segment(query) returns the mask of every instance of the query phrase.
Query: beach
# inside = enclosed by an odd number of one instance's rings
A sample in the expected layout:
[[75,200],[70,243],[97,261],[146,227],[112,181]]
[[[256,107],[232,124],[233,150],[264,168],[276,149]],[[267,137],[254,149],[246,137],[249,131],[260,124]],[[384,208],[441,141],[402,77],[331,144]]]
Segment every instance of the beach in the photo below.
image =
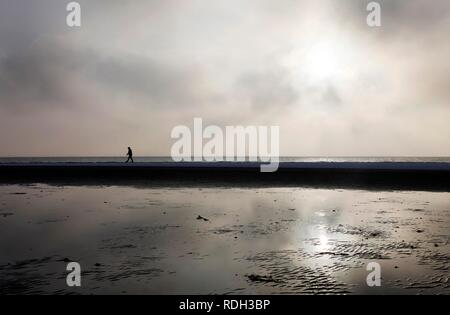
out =
[[[147,295],[145,310],[223,312],[246,311],[284,313],[283,309],[304,311],[304,295],[450,295],[450,0],[349,1],[113,1],[1,0],[0,11],[0,295]],[[340,304],[313,302],[314,307],[340,309]],[[346,311],[352,306],[342,300]]]
[[[113,178],[100,180],[81,178],[63,178],[57,177],[38,180],[3,178],[0,191],[0,294],[108,294],[407,294],[450,294],[450,193],[445,187],[429,186],[425,189],[362,185],[351,187],[339,183],[304,185],[289,181],[284,185],[280,182],[246,181],[244,176],[237,182],[222,180],[204,181],[167,179],[117,180]],[[66,286],[67,262],[79,262],[82,273],[82,287]],[[366,264],[376,261],[381,267],[382,283],[380,287],[368,287]]]

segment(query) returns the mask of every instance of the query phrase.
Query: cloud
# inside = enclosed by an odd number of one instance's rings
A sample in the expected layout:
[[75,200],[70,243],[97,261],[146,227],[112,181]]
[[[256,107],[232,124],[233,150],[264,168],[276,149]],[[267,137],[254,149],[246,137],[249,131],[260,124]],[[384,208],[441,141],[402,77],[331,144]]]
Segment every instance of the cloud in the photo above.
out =
[[201,71],[188,65],[179,67],[148,58],[130,55],[126,55],[118,57],[97,58],[98,62],[93,62],[87,71],[88,79],[96,82],[111,93],[115,93],[130,99],[134,99],[138,98],[148,106],[153,107],[173,108],[188,105],[194,106],[202,101],[203,94],[202,85],[202,75]]
[[[226,125],[260,123],[281,125],[285,153],[292,154],[390,154],[424,155],[428,152],[450,154],[449,140],[441,136],[450,132],[446,119],[450,114],[450,40],[450,3],[446,0],[428,2],[420,0],[382,0],[382,28],[369,28],[366,23],[366,1],[302,0],[279,3],[271,0],[227,1],[82,1],[82,28],[73,30],[64,25],[66,12],[64,2],[53,0],[34,1],[4,0],[0,4],[0,153],[24,152],[35,143],[33,154],[39,154],[40,145],[54,136],[51,147],[42,147],[42,153],[95,152],[97,140],[102,142],[102,154],[114,154],[119,141],[149,144],[145,154],[169,154],[161,148],[170,147],[170,129],[177,124],[185,124],[200,116],[215,124]],[[85,139],[91,134],[102,135],[101,140],[91,136],[88,150]],[[311,136],[307,139],[298,139],[298,134]],[[425,116],[427,124],[419,122]]]
[[91,58],[86,54],[77,54],[63,46],[56,43],[41,42],[24,51],[15,52],[0,58],[0,107],[11,110],[44,110],[49,107],[57,105],[73,105],[73,99],[80,94],[80,90],[73,83],[74,78],[85,65],[85,61]]
[[105,96],[109,97],[111,102],[115,104],[115,99],[135,102],[127,105],[136,105],[157,108],[192,106],[202,102],[203,92],[201,71],[189,65],[176,66],[148,58],[130,54],[113,56],[97,51],[77,48],[63,40],[45,40],[38,42],[25,51],[8,55],[0,59],[0,108],[11,110],[43,110],[54,107],[79,107],[85,102],[93,103],[87,97]]
[[255,111],[265,110],[269,107],[275,107],[282,111],[287,106],[291,105],[298,101],[300,96],[298,90],[291,83],[289,71],[280,67],[273,69],[266,69],[262,72],[251,72],[242,74],[237,80],[236,84],[236,88],[239,92],[239,99],[244,102],[249,102]]

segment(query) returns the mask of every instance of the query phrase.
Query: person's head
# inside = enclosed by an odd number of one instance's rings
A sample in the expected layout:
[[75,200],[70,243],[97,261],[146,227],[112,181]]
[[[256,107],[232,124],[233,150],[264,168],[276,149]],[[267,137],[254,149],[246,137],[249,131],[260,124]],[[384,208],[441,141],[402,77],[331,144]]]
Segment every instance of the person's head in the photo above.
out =
[[128,147],[129,150],[132,148]]

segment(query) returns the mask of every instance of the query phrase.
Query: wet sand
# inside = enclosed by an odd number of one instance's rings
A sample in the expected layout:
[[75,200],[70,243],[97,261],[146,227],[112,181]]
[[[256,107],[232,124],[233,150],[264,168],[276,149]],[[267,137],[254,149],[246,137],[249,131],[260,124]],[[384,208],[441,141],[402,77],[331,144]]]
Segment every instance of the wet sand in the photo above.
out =
[[[377,191],[283,187],[240,188],[231,186],[205,187],[86,186],[74,185],[66,186],[42,184],[0,185],[0,294],[58,293],[68,294],[277,294],[450,294],[450,192]],[[67,261],[80,262],[82,270],[82,287],[67,288],[65,278]],[[375,261],[382,267],[382,286],[371,288],[366,285],[366,264]]]
[[315,187],[372,189],[401,190],[450,191],[450,163],[446,162],[281,162],[277,171],[269,173],[261,173],[261,162],[145,162],[136,163],[96,162],[44,163],[0,163],[0,183],[12,183],[47,182],[63,184],[75,184],[80,185],[88,183],[100,185],[121,184],[134,185],[138,182],[147,186],[183,186],[187,187],[200,186],[215,186],[262,187],[297,187],[302,186]]

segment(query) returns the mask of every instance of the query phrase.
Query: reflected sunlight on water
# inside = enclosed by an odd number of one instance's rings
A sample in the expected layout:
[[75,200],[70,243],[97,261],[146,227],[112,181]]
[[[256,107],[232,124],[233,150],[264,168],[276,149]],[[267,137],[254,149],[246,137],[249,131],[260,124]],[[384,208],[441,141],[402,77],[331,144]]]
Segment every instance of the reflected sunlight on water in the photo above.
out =
[[[53,186],[38,184],[34,185],[0,185],[0,288],[2,292],[16,293],[71,293],[64,281],[66,259],[80,262],[84,274],[82,293],[167,293],[171,294],[272,293],[450,293],[448,278],[450,267],[450,193],[402,191],[377,192],[373,191],[294,188],[239,188],[235,187],[179,188],[158,188],[122,186]],[[367,289],[365,282],[367,262],[380,262],[383,273],[383,287]]]

